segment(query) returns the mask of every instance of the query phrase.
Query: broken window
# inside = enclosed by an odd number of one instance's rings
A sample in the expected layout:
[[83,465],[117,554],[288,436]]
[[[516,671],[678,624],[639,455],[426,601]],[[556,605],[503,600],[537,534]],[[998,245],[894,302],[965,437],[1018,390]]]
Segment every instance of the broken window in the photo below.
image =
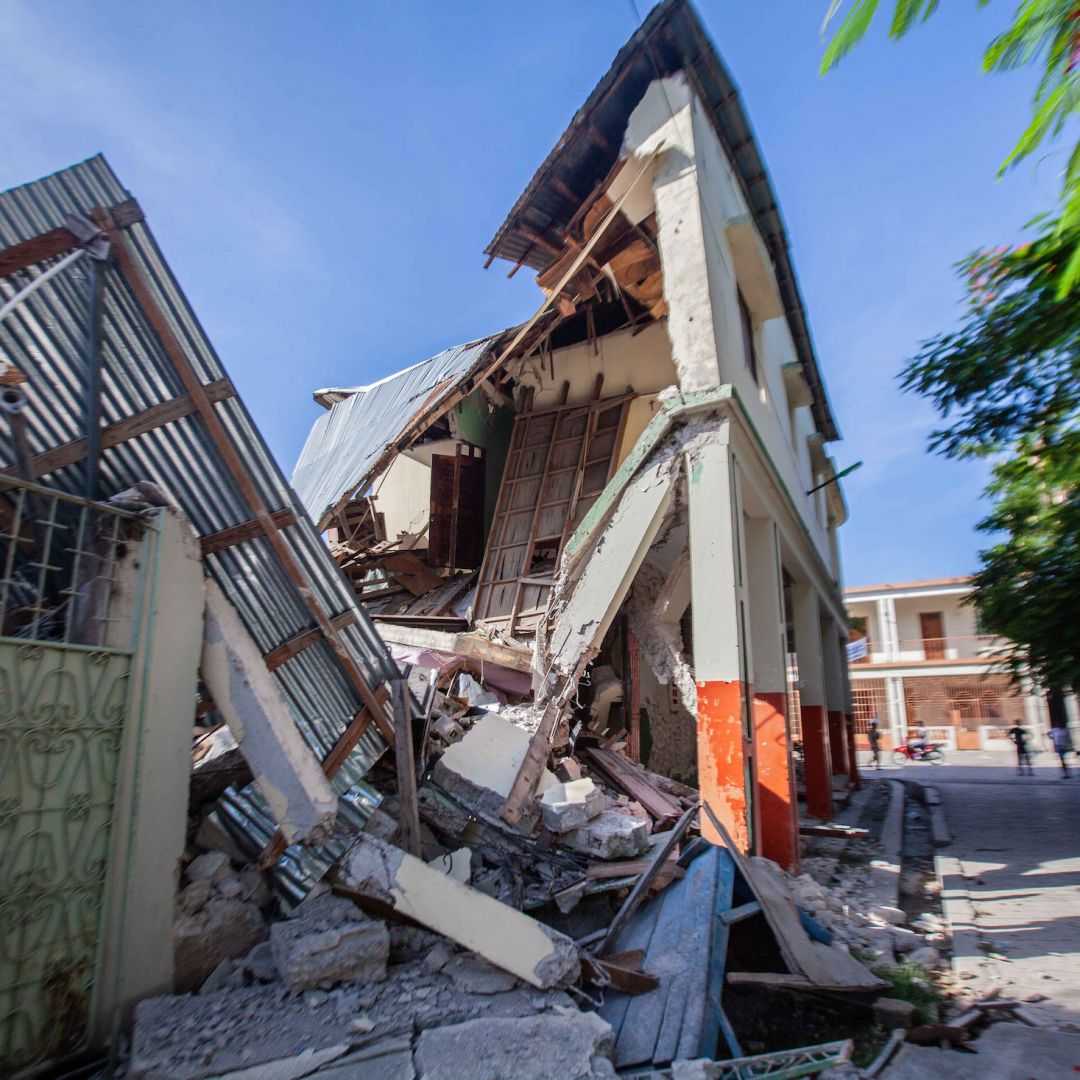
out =
[[758,382],[758,364],[754,333],[754,328],[752,316],[741,291],[737,289],[737,293],[744,352],[744,360],[754,380]]

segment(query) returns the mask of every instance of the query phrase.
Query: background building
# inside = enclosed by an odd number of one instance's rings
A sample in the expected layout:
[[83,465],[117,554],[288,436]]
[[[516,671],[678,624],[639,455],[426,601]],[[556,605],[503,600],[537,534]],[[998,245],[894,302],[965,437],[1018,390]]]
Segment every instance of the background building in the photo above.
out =
[[1006,732],[1018,722],[1040,737],[1050,725],[1045,697],[1032,682],[1024,688],[1015,687],[1001,661],[1009,649],[1006,640],[981,633],[975,608],[966,601],[972,589],[968,576],[848,588],[844,594],[852,628],[849,657],[857,742],[865,747],[868,719],[878,717],[888,748],[905,741],[917,726],[928,728],[931,738],[959,750],[1012,749]]

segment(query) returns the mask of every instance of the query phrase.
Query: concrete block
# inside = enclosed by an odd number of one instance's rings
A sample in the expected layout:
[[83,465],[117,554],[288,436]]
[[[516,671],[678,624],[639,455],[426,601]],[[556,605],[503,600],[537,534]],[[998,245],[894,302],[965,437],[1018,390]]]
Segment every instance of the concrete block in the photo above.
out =
[[300,841],[319,842],[328,840],[336,817],[337,801],[319,763],[298,730],[288,704],[272,674],[267,669],[258,646],[232,604],[214,581],[207,581],[205,631],[200,671],[207,689],[238,744],[285,837],[290,843]]
[[386,978],[389,952],[389,934],[384,923],[367,917],[350,901],[327,895],[300,906],[296,917],[273,924],[270,934],[274,963],[286,986],[293,994],[320,985],[344,981],[359,982],[376,982]]
[[471,861],[472,853],[470,848],[464,847],[427,861],[432,866],[449,877],[463,884],[468,884],[471,877]]
[[317,1080],[415,1080],[411,1044],[407,1037],[381,1040],[343,1057],[318,1071]]
[[441,967],[443,972],[449,976],[457,989],[486,995],[498,993],[511,989],[519,982],[514,976],[469,953],[463,953],[453,957]]
[[918,1017],[916,1007],[910,1002],[898,999],[883,997],[876,1000],[873,1007],[875,1017],[886,1029],[905,1028],[913,1027],[917,1023]]
[[604,811],[586,825],[566,833],[561,838],[561,842],[576,850],[599,859],[608,860],[623,858],[633,858],[645,852],[648,847],[648,827],[646,822],[614,811]]
[[563,783],[554,783],[544,792],[541,802],[542,823],[554,833],[564,833],[584,826],[603,812],[605,801],[603,792],[597,788],[591,779],[584,778]]
[[[529,733],[495,713],[488,713],[474,725],[461,741],[451,745],[439,760],[433,773],[434,782],[469,807],[498,818],[527,752],[531,737]],[[556,780],[554,774],[544,769],[536,791],[543,794]]]
[[342,866],[352,889],[391,905],[395,910],[462,945],[533,986],[544,989],[576,982],[580,969],[578,951],[572,940],[517,910],[448,877],[419,860],[372,837],[361,835]]
[[489,1080],[493,1077],[512,1077],[516,1080],[587,1080],[615,1075],[611,1059],[614,1038],[611,1027],[596,1014],[572,1009],[557,1009],[534,1017],[518,1018],[484,1018],[422,1032],[416,1046],[414,1061],[421,1080]]
[[199,911],[179,917],[173,926],[173,942],[176,991],[184,992],[196,990],[223,960],[242,957],[269,934],[259,909],[252,904],[220,897],[212,897]]
[[906,921],[906,915],[900,908],[889,905],[876,904],[871,906],[867,913],[869,917],[883,923],[898,925]]

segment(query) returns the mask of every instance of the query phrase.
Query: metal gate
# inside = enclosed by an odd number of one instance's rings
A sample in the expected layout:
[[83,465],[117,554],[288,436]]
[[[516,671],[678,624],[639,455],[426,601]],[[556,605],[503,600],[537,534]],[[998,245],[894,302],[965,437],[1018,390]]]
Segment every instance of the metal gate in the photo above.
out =
[[73,1049],[86,1039],[102,956],[102,934],[120,760],[131,711],[128,692],[133,642],[117,643],[109,622],[117,549],[134,530],[145,527],[131,515],[0,476],[0,1074]]

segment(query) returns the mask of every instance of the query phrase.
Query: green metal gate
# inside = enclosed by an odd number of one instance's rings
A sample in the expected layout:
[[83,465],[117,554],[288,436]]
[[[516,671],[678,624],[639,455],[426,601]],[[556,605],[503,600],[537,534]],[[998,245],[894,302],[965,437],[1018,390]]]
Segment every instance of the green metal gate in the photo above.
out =
[[75,1049],[86,1039],[98,978],[119,767],[131,709],[128,692],[134,644],[118,649],[109,625],[116,552],[134,529],[143,527],[131,515],[0,477],[0,1074]]

